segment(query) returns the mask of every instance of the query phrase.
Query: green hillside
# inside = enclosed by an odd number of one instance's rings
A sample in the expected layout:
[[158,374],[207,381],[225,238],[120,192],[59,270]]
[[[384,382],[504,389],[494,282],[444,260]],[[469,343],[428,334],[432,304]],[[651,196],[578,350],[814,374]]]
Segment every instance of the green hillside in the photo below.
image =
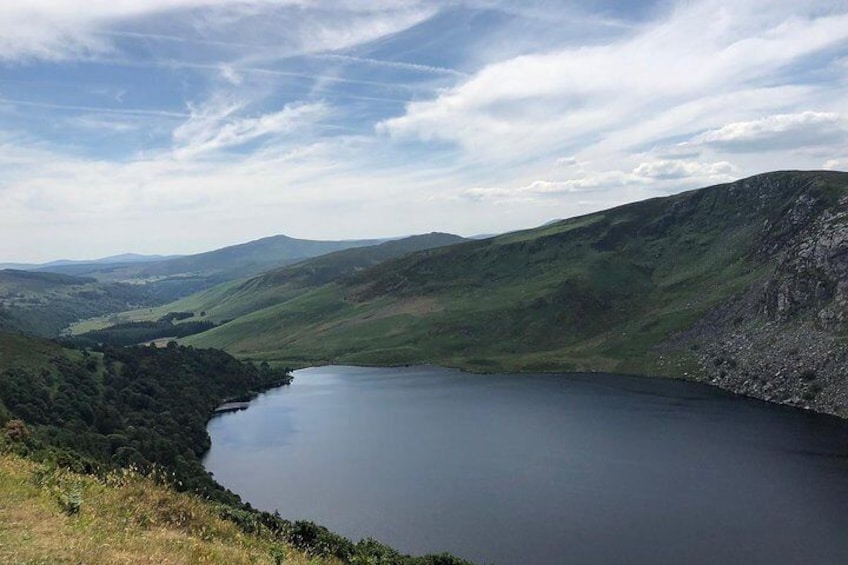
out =
[[311,289],[342,277],[376,265],[384,261],[417,251],[450,245],[466,241],[461,236],[441,233],[430,233],[390,241],[375,245],[345,249],[303,261],[298,264],[273,270],[250,279],[227,282],[161,307],[123,313],[84,322],[72,329],[75,334],[98,330],[111,325],[129,321],[140,322],[154,321],[174,312],[192,312],[195,320],[200,319],[216,323],[227,321],[281,302],[289,300]]
[[[737,322],[750,324],[749,333],[775,320],[768,308],[779,298],[765,290],[782,287],[773,280],[793,251],[814,236],[809,230],[838,229],[848,190],[848,174],[835,172],[778,172],[668,197],[648,200],[530,230],[408,255],[324,284],[319,281],[308,292],[287,296],[285,278],[272,288],[273,278],[256,279],[241,286],[270,297],[279,288],[276,302],[209,331],[184,339],[187,344],[221,347],[239,355],[291,364],[326,363],[435,363],[481,370],[603,370],[706,378],[699,340],[706,346],[732,330],[727,320],[683,343],[682,336],[718,308],[746,296],[756,303],[739,312]],[[831,292],[819,303],[799,302],[794,328],[838,300],[839,269],[826,258],[814,274],[808,269],[791,280],[816,275]],[[238,293],[218,295],[219,311],[236,312],[250,300]],[[831,336],[840,329],[812,327]]]
[[384,240],[359,240],[325,241],[296,239],[283,235],[277,235],[202,253],[153,261],[57,265],[42,267],[41,271],[92,277],[104,281],[144,281],[160,287],[182,285],[188,289],[207,288],[215,283],[245,277],[310,258],[345,249],[375,245]]

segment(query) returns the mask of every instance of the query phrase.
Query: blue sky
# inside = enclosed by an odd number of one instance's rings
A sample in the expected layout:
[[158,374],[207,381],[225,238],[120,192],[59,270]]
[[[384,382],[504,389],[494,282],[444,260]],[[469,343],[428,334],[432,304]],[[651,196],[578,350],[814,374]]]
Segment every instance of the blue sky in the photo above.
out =
[[845,2],[795,0],[612,2],[499,1],[155,0],[5,0],[0,7],[0,262],[92,258],[119,253],[191,253],[280,233],[314,239],[359,238],[442,231],[469,235],[513,230],[620,204],[778,169],[848,169],[848,6]]

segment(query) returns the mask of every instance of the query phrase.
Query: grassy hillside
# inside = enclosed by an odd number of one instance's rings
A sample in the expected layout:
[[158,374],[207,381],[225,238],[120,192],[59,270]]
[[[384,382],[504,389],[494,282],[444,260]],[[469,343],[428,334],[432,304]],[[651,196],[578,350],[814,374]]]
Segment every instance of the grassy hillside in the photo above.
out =
[[59,563],[116,564],[187,564],[200,563],[257,564],[289,564],[323,564],[340,563],[336,558],[313,557],[282,542],[268,528],[257,528],[255,532],[246,533],[234,523],[221,517],[221,507],[194,496],[176,492],[162,484],[133,472],[115,472],[101,479],[34,462],[6,453],[0,457],[0,563],[16,564]]
[[154,261],[75,264],[67,265],[49,265],[41,268],[42,271],[92,277],[102,281],[143,283],[150,287],[150,292],[172,300],[209,287],[221,282],[246,277],[306,259],[341,250],[378,244],[383,240],[320,241],[299,239],[278,235],[203,253]]
[[123,313],[86,321],[72,328],[74,334],[96,331],[112,325],[130,321],[139,322],[153,322],[173,312],[190,312],[194,314],[193,320],[204,320],[216,323],[224,322],[293,298],[315,287],[378,264],[384,261],[417,251],[451,245],[465,241],[459,236],[441,233],[430,233],[386,242],[376,245],[346,249],[306,260],[294,265],[273,270],[253,278],[228,282],[160,307]]
[[[600,370],[675,375],[698,369],[698,355],[689,347],[668,347],[669,340],[702,319],[710,310],[762,284],[775,273],[781,253],[817,218],[844,206],[848,174],[833,172],[779,172],[663,198],[654,199],[495,238],[412,254],[289,296],[281,291],[276,302],[207,332],[184,339],[187,344],[221,347],[239,355],[292,364],[324,362],[351,363],[436,363],[482,370]],[[235,312],[245,297],[221,294],[219,309]],[[267,295],[271,292],[257,280],[251,283]]]

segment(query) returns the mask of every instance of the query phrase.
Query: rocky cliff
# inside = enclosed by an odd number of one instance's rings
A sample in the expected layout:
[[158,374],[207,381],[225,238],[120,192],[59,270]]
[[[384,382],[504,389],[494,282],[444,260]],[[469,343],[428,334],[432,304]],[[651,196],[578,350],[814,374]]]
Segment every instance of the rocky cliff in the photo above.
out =
[[[761,259],[775,265],[770,274],[754,284],[745,292],[711,310],[705,317],[674,341],[686,344],[697,356],[699,368],[694,377],[732,391],[767,400],[800,406],[848,418],[848,196],[828,185],[829,176],[808,175],[801,181],[804,185],[776,222],[766,222],[760,233],[761,240],[757,252]],[[785,189],[771,185],[768,178],[754,178],[763,197]]]

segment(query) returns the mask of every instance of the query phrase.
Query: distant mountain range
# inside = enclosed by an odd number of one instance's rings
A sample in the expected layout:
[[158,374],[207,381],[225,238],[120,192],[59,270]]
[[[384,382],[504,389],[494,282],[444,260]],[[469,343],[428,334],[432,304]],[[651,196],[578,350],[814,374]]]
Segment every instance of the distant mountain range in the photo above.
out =
[[147,321],[159,319],[171,312],[186,312],[203,313],[204,319],[220,323],[290,300],[320,286],[356,273],[385,261],[403,256],[410,253],[452,245],[470,240],[455,235],[442,233],[432,233],[393,240],[370,246],[346,249],[312,258],[293,265],[272,270],[251,278],[231,281],[192,295],[184,299],[144,312],[132,312],[122,318],[128,321]]
[[[109,258],[94,262],[56,262],[31,271],[11,269],[0,270],[0,329],[18,330],[45,336],[54,336],[70,324],[81,319],[101,316],[143,306],[146,313],[159,311],[150,308],[179,298],[193,291],[203,290],[221,281],[240,280],[255,274],[271,270],[271,277],[279,266],[306,261],[312,257],[326,255],[328,260],[319,260],[296,272],[305,273],[308,268],[313,270],[310,280],[314,282],[315,277],[334,278],[339,270],[364,268],[383,260],[417,250],[464,241],[461,237],[448,234],[430,234],[394,240],[317,241],[296,239],[281,235],[194,255],[161,259],[151,257],[130,263],[110,263]],[[210,311],[218,311],[214,302],[207,305]]]
[[141,284],[145,285],[145,292],[161,303],[177,299],[226,281],[243,278],[320,255],[344,249],[378,244],[387,241],[383,239],[328,241],[305,240],[278,235],[202,253],[184,256],[155,256],[131,254],[118,255],[93,261],[56,261],[39,265],[8,264],[5,268],[21,269],[93,278],[100,282]]
[[113,262],[105,259],[94,262],[62,262],[41,266],[39,270],[84,276],[92,276],[100,280],[139,280],[163,277],[188,276],[228,280],[246,276],[315,256],[343,249],[376,244],[386,240],[365,240],[323,241],[296,239],[283,235],[277,235],[198,254],[160,258],[147,258],[143,260],[120,260],[121,256],[117,256]]
[[163,256],[165,255],[148,255],[132,253],[127,253],[91,260],[57,260],[44,263],[0,263],[0,269],[35,270],[49,270],[54,268],[78,265],[128,264],[135,263],[158,261],[179,257],[179,255]]

